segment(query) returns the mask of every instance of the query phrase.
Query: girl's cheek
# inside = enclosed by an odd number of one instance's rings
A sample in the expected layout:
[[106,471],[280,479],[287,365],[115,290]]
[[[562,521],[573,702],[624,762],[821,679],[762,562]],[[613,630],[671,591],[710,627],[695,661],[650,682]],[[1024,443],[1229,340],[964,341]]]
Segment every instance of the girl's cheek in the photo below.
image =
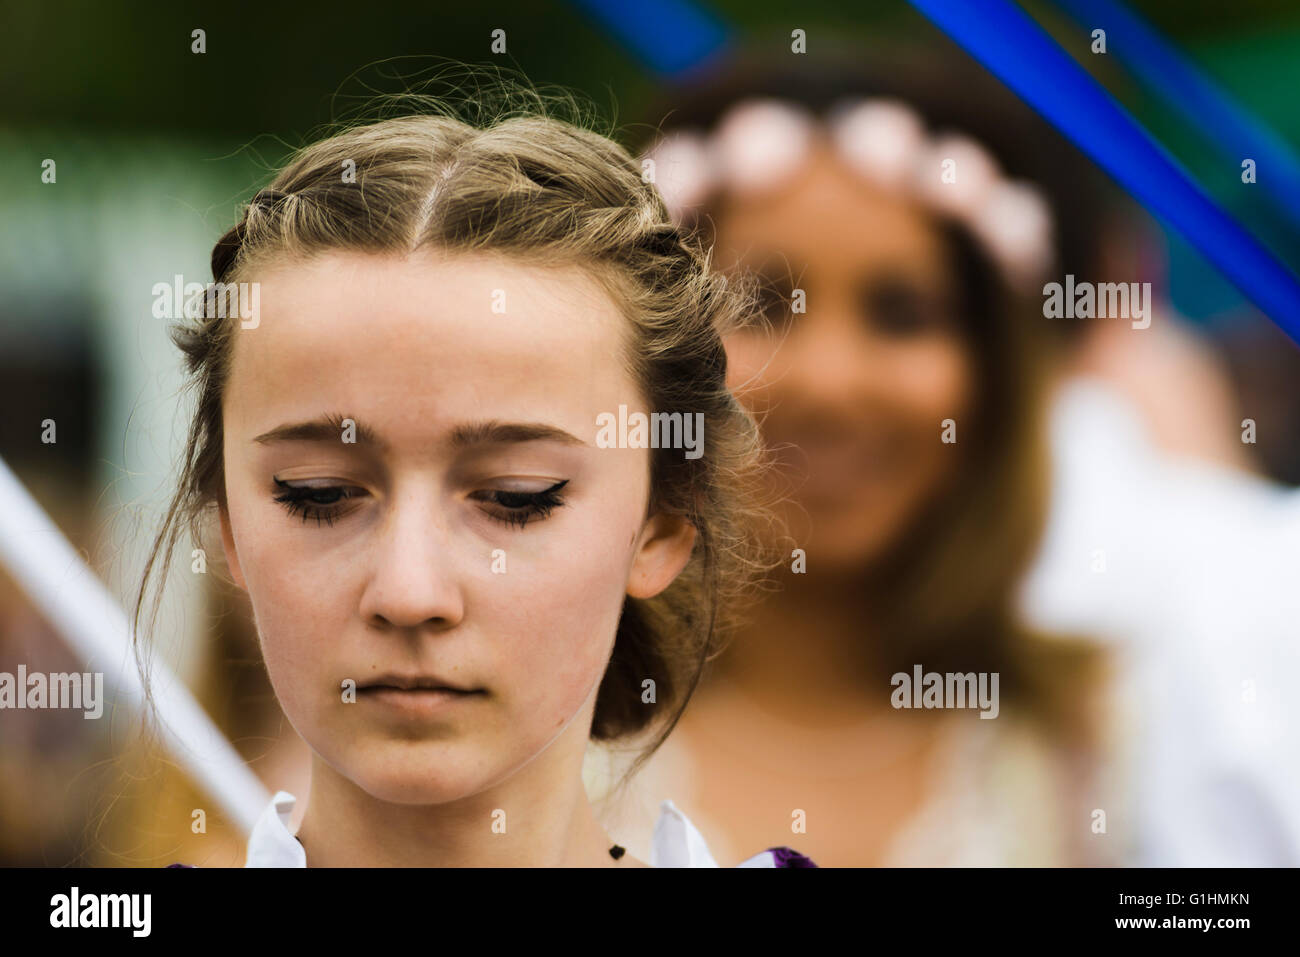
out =
[[747,408],[763,408],[768,399],[768,391],[782,379],[782,356],[775,338],[753,332],[737,332],[724,340],[728,363],[726,384]]
[[946,340],[916,350],[908,357],[908,373],[903,380],[911,385],[912,406],[926,417],[932,419],[938,412],[943,412],[945,417],[960,417],[966,410],[970,373],[970,362],[964,348],[956,341]]
[[613,643],[600,637],[614,634],[622,608],[623,588],[616,562],[598,562],[599,552],[584,556],[584,567],[567,566],[563,574],[543,586],[526,588],[530,600],[513,605],[525,613],[489,631],[503,641],[498,660],[506,664],[519,708],[547,714],[548,724],[565,721],[577,711],[603,675]]
[[761,370],[763,362],[767,360],[775,350],[775,345],[765,336],[760,336],[751,332],[742,332],[729,335],[724,342],[728,360],[727,386],[733,390],[740,385],[749,381]]
[[341,591],[341,583],[313,582],[312,575],[318,572],[292,559],[295,546],[274,527],[264,524],[260,531],[255,527],[241,543],[241,560],[263,656],[278,697],[290,713],[312,706],[322,692],[322,677],[315,672],[326,665],[326,660],[319,652],[320,636],[338,632],[341,623],[330,619],[338,611],[332,603]]

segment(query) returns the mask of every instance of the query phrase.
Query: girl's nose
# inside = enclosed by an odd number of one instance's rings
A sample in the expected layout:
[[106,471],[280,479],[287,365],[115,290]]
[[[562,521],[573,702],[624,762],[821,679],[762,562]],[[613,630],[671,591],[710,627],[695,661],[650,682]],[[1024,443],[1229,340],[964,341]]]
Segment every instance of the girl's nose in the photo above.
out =
[[370,565],[360,610],[365,621],[396,628],[412,628],[428,624],[445,628],[457,624],[463,616],[464,607],[450,529],[439,492],[430,482],[396,489],[386,504],[386,510],[374,535],[367,558]]
[[798,329],[790,335],[780,348],[772,367],[778,371],[772,377],[775,393],[796,396],[802,401],[833,407],[844,403],[857,404],[870,395],[878,379],[876,366],[881,358],[870,337],[861,330],[861,320],[846,311],[827,309],[816,315],[806,316]]

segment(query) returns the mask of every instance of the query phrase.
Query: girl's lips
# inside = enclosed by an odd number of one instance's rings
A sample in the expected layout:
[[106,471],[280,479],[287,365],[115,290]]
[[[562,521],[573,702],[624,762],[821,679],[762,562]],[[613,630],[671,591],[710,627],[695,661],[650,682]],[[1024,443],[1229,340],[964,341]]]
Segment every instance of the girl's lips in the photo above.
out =
[[360,690],[378,687],[389,687],[401,690],[444,690],[470,692],[484,690],[454,683],[435,675],[406,675],[389,673],[378,675],[361,686]]
[[379,685],[371,685],[358,690],[358,700],[364,700],[396,712],[412,717],[426,717],[438,715],[448,710],[486,696],[484,691],[460,691],[444,688],[416,688],[408,689]]
[[852,499],[888,477],[894,457],[876,447],[853,443],[830,442],[822,443],[807,442],[785,447],[778,454],[794,484],[794,496],[806,503],[814,500],[822,502]]

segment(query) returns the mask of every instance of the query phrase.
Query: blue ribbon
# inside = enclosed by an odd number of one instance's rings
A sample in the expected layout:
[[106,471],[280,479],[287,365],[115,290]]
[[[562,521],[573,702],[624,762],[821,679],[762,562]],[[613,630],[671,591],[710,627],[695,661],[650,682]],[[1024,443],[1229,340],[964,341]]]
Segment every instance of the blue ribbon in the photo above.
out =
[[575,5],[584,9],[656,72],[666,78],[679,80],[708,62],[721,56],[730,44],[730,33],[724,23],[690,0],[574,0]]
[[1170,223],[1289,336],[1300,344],[1300,283],[1280,262],[1211,201],[1172,157],[1150,138],[1129,114],[1020,9],[1005,0],[909,0],[919,10],[1071,140],[1153,213]]
[[1189,123],[1201,130],[1222,155],[1232,159],[1237,174],[1244,158],[1256,160],[1259,186],[1270,192],[1293,225],[1300,225],[1300,158],[1284,140],[1240,106],[1147,23],[1122,4],[1108,0],[1056,0],[1084,29],[1100,28],[1106,30],[1107,52],[1119,58],[1127,68]]

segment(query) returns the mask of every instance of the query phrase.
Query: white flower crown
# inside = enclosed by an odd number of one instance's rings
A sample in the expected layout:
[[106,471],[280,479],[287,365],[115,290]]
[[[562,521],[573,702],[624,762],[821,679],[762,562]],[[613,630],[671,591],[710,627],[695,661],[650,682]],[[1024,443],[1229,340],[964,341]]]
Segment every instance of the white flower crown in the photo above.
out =
[[[815,137],[823,130],[847,165],[885,188],[905,190],[928,208],[962,223],[982,245],[1014,288],[1029,292],[1054,263],[1053,223],[1049,207],[1038,189],[1026,181],[1005,180],[995,159],[973,139],[953,133],[929,138],[919,115],[903,102],[885,99],[860,99],[837,104],[827,114],[823,125],[807,108],[777,99],[748,99],[731,106],[708,136],[694,127],[671,132],[655,143],[642,159],[654,159],[654,181],[673,219],[678,225],[693,218],[700,205],[723,188],[740,193],[765,191],[791,178],[804,161]],[[944,160],[954,160],[952,181],[943,181]]]

